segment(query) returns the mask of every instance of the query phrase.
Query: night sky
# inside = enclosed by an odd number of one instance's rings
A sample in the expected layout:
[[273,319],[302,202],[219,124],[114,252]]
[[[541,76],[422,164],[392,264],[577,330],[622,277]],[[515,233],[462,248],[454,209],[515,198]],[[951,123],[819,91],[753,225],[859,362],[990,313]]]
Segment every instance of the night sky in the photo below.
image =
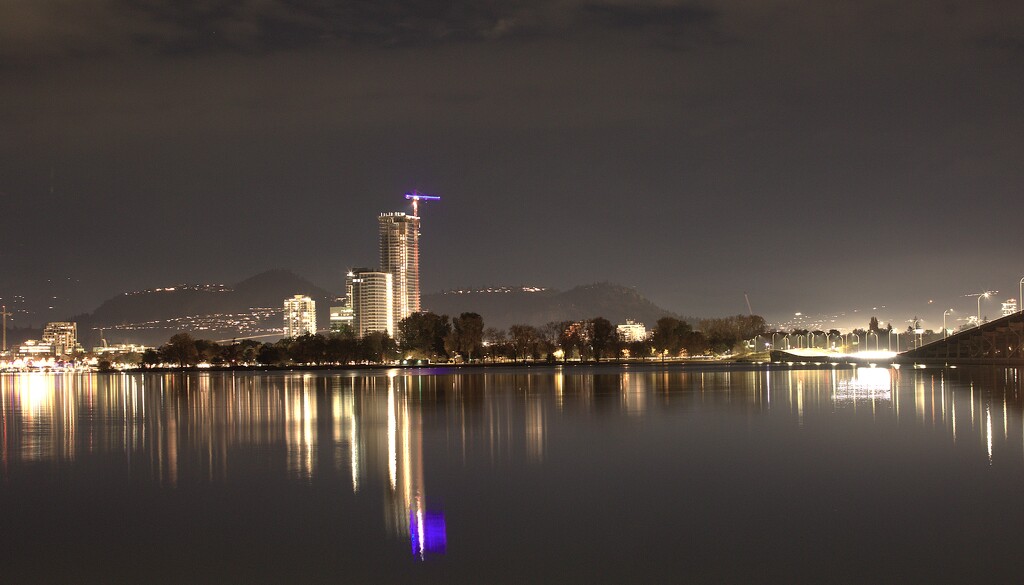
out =
[[604,280],[630,285],[664,307],[688,316],[746,313],[745,291],[755,311],[777,321],[797,311],[837,313],[887,306],[893,320],[918,314],[938,328],[943,306],[973,314],[977,302],[963,294],[997,288],[1001,299],[1015,295],[1024,270],[1022,217],[1024,174],[1024,4],[1018,0],[957,2],[917,1],[728,0],[700,2],[503,1],[151,0],[6,0],[0,3],[0,297],[60,295],[64,313],[86,311],[117,292],[188,282],[234,282],[270,268],[286,267],[330,289],[341,290],[343,267],[377,263],[376,214],[408,208],[401,195],[414,187],[444,198],[423,208],[422,277],[424,292],[474,285],[527,284],[564,288]]

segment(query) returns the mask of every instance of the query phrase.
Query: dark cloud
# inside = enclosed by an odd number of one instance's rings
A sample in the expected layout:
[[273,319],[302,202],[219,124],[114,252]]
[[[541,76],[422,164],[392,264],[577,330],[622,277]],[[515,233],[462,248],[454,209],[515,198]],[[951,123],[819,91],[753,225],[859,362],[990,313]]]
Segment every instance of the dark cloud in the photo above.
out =
[[676,4],[662,5],[591,3],[582,6],[581,10],[585,20],[599,24],[609,28],[636,29],[650,29],[668,31],[682,31],[697,25],[704,25],[712,21],[716,13],[708,8],[695,5],[684,5]]
[[138,51],[186,55],[228,51],[263,53],[325,47],[418,47],[460,43],[629,31],[669,38],[712,23],[716,11],[690,3],[647,5],[629,3],[531,0],[518,2],[492,0],[440,2],[429,0],[406,0],[387,2],[368,0],[184,0],[178,3],[161,0],[104,0],[91,3],[62,0],[37,0],[0,10],[0,54],[46,53],[88,55]]
[[192,1],[170,4],[148,0],[126,0],[126,7],[142,18],[168,24],[179,33],[174,39],[155,36],[142,39],[172,50],[208,50],[217,48],[265,51],[284,50],[333,44],[387,46],[416,46],[497,38],[513,32],[518,11],[501,2],[463,2],[453,3],[414,0],[402,2],[377,2],[366,0],[342,2],[326,2],[315,0],[280,0],[265,2],[238,0],[219,2]]
[[[177,2],[159,0],[26,0],[0,3],[0,184],[8,220],[0,237],[0,253],[20,276],[89,266],[99,293],[200,279],[237,280],[265,267],[289,266],[329,285],[346,263],[373,263],[375,212],[401,207],[400,194],[413,186],[445,195],[425,225],[424,286],[428,291],[465,285],[527,282],[560,287],[601,279],[633,284],[671,308],[690,315],[741,311],[744,290],[764,312],[793,310],[796,297],[826,304],[844,291],[910,299],[925,281],[931,296],[985,284],[986,274],[1013,272],[1022,236],[1014,221],[1022,175],[1024,81],[1018,49],[1024,2],[984,2],[767,0],[447,2],[332,2],[312,0],[237,0]],[[120,271],[96,262],[96,250],[113,250],[109,266],[132,266]],[[67,237],[38,239],[41,225]]]

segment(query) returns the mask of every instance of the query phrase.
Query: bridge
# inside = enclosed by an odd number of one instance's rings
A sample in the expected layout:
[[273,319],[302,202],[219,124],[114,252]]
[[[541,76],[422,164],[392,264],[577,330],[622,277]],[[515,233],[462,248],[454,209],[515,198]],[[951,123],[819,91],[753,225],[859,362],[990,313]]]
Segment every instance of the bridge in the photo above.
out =
[[896,361],[907,363],[921,363],[980,364],[1024,366],[1024,312],[1018,312],[970,329],[956,333],[945,338],[899,354]]

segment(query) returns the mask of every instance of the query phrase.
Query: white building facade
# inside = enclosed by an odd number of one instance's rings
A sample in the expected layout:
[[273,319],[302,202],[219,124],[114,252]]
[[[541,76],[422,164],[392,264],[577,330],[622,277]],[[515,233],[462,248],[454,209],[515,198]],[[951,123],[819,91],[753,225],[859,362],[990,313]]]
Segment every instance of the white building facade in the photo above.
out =
[[299,294],[284,300],[284,337],[297,337],[307,334],[315,334],[317,330],[317,324],[315,302],[310,297]]
[[647,333],[645,325],[634,321],[628,318],[625,324],[618,324],[616,329],[619,337],[622,341],[629,342],[643,341],[647,338]]
[[358,337],[362,337],[369,333],[378,332],[385,332],[394,338],[397,320],[393,307],[394,294],[392,273],[381,270],[357,269],[353,271],[351,300],[353,329]]

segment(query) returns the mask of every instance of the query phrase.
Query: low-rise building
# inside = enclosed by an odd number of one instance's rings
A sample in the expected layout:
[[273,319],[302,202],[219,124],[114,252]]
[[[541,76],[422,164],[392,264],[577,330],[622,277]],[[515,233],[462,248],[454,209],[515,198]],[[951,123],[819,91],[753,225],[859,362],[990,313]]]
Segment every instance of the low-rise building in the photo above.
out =
[[1018,302],[1016,298],[1011,298],[1002,303],[1001,314],[1005,317],[1014,314],[1018,312]]
[[54,345],[38,340],[27,340],[18,347],[17,353],[19,357],[28,358],[36,358],[53,357],[55,353]]
[[620,324],[616,327],[619,338],[623,341],[628,342],[644,341],[647,337],[647,333],[645,325],[634,321],[628,318],[625,324]]
[[352,308],[347,299],[343,299],[341,304],[330,307],[330,332],[339,332],[349,330],[354,331],[354,313]]
[[110,355],[123,354],[138,353],[140,354],[151,348],[143,345],[133,344],[116,344],[108,346],[94,347],[91,352],[97,355]]

